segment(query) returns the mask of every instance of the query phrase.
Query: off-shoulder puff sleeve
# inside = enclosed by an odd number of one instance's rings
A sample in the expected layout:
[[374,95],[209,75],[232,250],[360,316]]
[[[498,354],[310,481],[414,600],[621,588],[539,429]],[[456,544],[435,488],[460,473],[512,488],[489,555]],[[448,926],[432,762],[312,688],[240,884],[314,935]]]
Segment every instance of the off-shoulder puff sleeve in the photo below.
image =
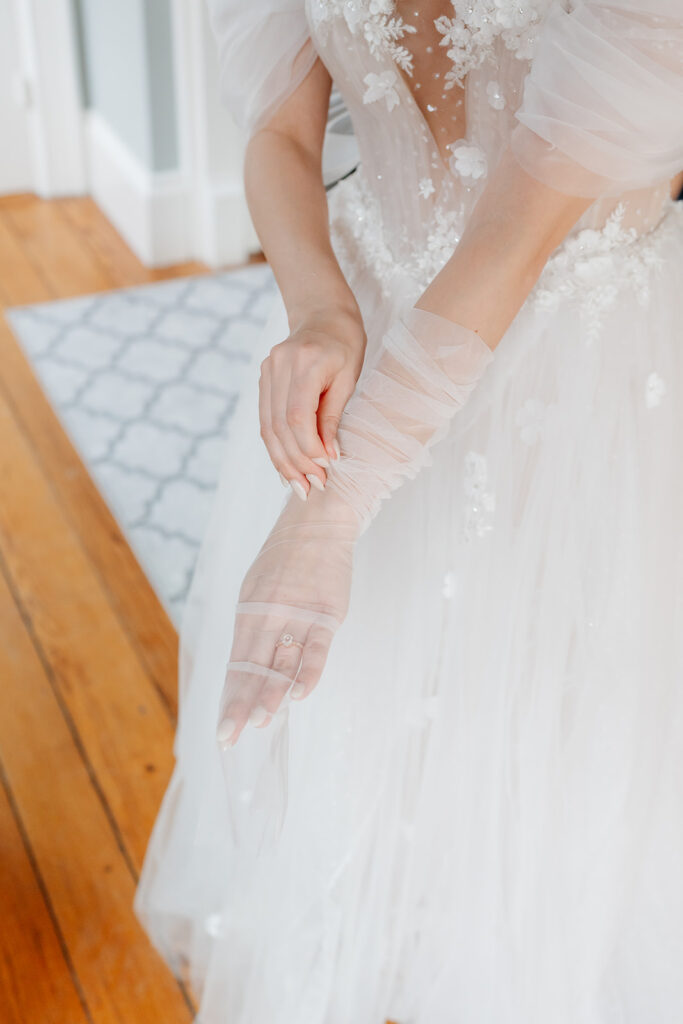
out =
[[576,0],[569,11],[559,2],[548,14],[525,86],[512,139],[512,148],[521,166],[535,178],[565,194],[587,196],[611,195],[661,182],[683,169],[683,0]]
[[207,0],[211,22],[218,46],[222,97],[238,123],[251,133],[261,127],[304,79],[313,65],[316,55],[309,33],[304,7],[304,0]]

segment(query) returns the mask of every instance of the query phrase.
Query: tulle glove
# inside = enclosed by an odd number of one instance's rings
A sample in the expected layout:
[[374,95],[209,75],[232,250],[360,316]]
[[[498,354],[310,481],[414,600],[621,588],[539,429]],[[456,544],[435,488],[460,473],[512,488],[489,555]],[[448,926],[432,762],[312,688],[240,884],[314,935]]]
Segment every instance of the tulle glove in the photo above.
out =
[[369,373],[361,375],[356,391],[346,406],[338,432],[343,458],[329,468],[327,487],[342,496],[356,512],[363,531],[378,512],[381,503],[405,480],[415,477],[421,468],[431,462],[430,448],[446,434],[451,418],[466,402],[493,357],[492,351],[476,333],[432,312],[412,307],[385,335],[376,361]]
[[292,495],[244,579],[237,604],[232,651],[220,704],[218,739],[223,745],[235,743],[247,721],[258,727],[268,725],[286,696],[297,700],[307,696],[320,678],[334,633],[346,615],[351,581],[353,551],[359,532],[359,520],[352,508],[336,494],[312,490],[306,503]]
[[333,636],[346,614],[350,591],[353,551],[357,540],[391,492],[430,461],[429,448],[446,433],[451,417],[464,405],[490,361],[493,353],[477,334],[435,314],[414,307],[386,332],[372,366],[363,373],[343,415],[338,433],[342,457],[330,466],[325,492],[311,491],[306,503],[291,497],[243,581],[236,612],[234,640],[221,702],[217,737],[223,745],[234,744],[247,722],[259,727],[268,724],[285,699],[307,697],[320,678]]

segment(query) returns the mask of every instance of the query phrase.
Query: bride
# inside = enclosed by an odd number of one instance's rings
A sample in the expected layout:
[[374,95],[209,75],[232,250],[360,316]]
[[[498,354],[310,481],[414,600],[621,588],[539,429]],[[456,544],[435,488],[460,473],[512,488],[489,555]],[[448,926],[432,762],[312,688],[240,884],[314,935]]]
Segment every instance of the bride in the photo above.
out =
[[[673,0],[209,0],[219,45],[225,97],[249,132],[245,177],[250,209],[280,289],[228,442],[223,474],[182,627],[177,766],[151,837],[135,908],[162,954],[199,994],[201,1024],[578,1024],[672,1024],[683,1008],[683,472],[683,220],[671,194],[683,163],[683,12]],[[361,166],[325,197],[320,155],[332,79],[352,113]]]

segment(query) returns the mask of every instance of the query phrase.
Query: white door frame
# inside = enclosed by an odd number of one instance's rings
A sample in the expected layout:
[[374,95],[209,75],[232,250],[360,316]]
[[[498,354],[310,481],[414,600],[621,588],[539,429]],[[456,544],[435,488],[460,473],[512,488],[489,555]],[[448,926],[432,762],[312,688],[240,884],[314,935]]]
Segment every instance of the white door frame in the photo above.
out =
[[189,212],[193,227],[193,255],[213,267],[242,261],[259,246],[246,203],[242,172],[245,136],[219,102],[216,45],[208,24],[207,5],[201,0],[172,0],[180,162],[181,168],[189,183]]
[[13,0],[19,39],[29,118],[29,135],[32,155],[34,190],[44,198],[85,193],[87,180],[83,134],[83,112],[79,68],[79,57],[73,0]]

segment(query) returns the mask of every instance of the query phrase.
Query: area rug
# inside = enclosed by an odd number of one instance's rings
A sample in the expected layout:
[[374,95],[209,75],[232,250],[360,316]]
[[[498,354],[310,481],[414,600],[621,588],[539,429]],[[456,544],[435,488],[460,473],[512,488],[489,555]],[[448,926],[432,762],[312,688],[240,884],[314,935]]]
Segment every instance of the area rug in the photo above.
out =
[[176,280],[119,291],[11,309],[7,316],[50,401],[173,621],[178,625],[208,514],[234,409],[250,359],[255,335],[262,328],[276,294],[271,270],[262,264],[235,271]]

